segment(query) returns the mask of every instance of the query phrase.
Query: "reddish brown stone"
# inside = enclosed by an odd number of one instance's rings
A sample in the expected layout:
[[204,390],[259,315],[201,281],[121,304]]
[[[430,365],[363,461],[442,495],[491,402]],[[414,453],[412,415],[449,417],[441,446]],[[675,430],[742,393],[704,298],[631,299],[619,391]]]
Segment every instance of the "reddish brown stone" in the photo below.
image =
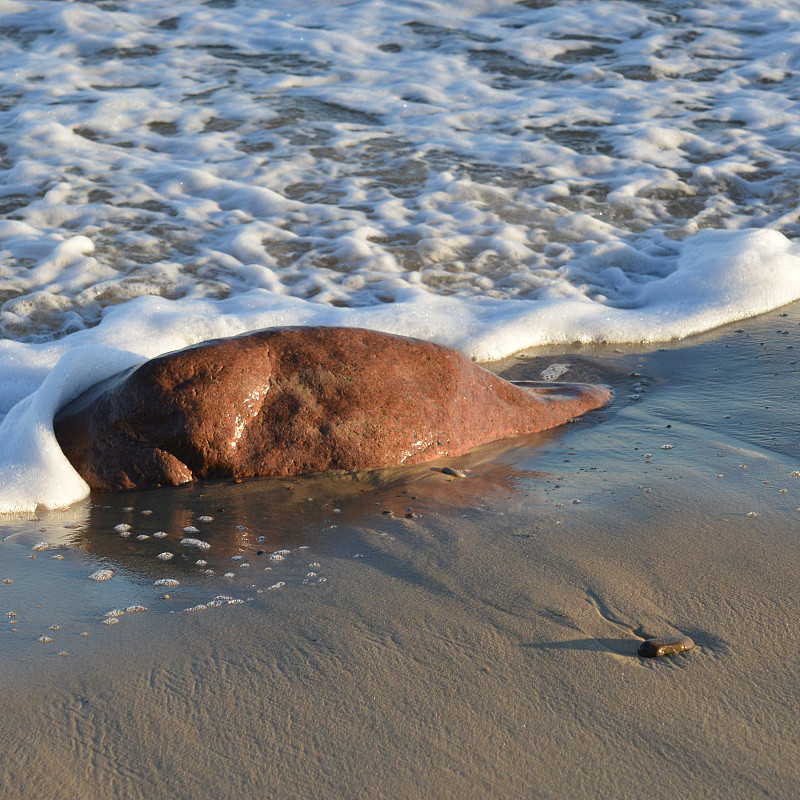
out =
[[274,329],[208,342],[154,359],[94,387],[59,412],[55,425],[56,436],[69,460],[94,490],[119,490],[174,485],[201,478],[299,474],[335,470],[353,470],[422,463],[444,456],[460,456],[476,445],[557,426],[608,401],[611,393],[604,387],[573,384],[538,384],[524,389],[496,377],[456,351],[432,343],[359,329],[313,327]]

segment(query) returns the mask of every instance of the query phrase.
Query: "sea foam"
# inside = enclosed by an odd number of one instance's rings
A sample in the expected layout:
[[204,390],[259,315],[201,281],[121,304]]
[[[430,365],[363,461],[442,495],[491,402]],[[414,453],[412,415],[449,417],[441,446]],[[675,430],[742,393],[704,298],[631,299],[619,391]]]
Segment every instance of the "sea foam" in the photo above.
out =
[[88,489],[60,452],[51,427],[56,410],[96,381],[159,354],[209,339],[269,326],[307,324],[359,326],[433,340],[487,361],[533,346],[580,342],[654,342],[683,337],[781,306],[800,297],[797,202],[800,75],[793,60],[800,31],[800,9],[790,3],[742,0],[719,5],[586,2],[553,4],[426,0],[332,2],[306,8],[291,0],[206,4],[177,0],[167,10],[146,0],[119,4],[0,2],[2,89],[0,93],[0,430],[0,513],[66,505],[85,496]]

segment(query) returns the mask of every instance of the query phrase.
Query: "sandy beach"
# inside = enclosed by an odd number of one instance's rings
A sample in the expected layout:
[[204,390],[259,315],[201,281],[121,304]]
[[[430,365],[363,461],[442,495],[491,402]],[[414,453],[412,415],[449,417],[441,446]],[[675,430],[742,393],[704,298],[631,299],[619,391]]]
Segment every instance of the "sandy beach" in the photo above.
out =
[[[794,728],[800,711],[795,629],[800,607],[800,461],[798,457],[800,306],[796,305],[649,352],[596,346],[561,352],[532,351],[490,366],[510,379],[536,379],[552,364],[563,364],[562,379],[600,381],[614,386],[614,405],[557,431],[489,447],[454,462],[468,477],[446,476],[438,464],[374,475],[199,485],[177,490],[93,498],[68,510],[2,520],[0,603],[2,607],[2,793],[4,798],[340,798],[629,797],[788,798],[800,793],[800,750]],[[635,655],[642,638],[686,634],[698,645],[686,654],[648,661]],[[212,548],[195,552],[178,544],[191,524]],[[108,609],[147,607],[102,624]],[[89,574],[102,567],[116,570],[108,582],[89,581]],[[228,598],[191,613],[184,610],[221,596]],[[174,589],[153,584],[163,577],[181,581]],[[161,550],[176,554],[168,563],[155,558]]]

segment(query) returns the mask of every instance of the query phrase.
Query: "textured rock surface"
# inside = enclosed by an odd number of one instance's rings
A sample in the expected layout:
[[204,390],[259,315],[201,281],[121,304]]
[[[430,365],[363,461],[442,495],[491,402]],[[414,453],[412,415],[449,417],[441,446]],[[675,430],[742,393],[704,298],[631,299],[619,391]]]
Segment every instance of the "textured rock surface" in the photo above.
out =
[[456,351],[432,343],[359,329],[313,327],[270,329],[228,339],[212,341],[148,361],[93,388],[58,412],[55,433],[67,457],[93,489],[116,490],[174,485],[201,478],[299,474],[332,470],[353,470],[422,463],[444,456],[457,456],[482,443],[550,428],[606,403],[611,395],[605,387],[545,383],[524,389],[496,377]]

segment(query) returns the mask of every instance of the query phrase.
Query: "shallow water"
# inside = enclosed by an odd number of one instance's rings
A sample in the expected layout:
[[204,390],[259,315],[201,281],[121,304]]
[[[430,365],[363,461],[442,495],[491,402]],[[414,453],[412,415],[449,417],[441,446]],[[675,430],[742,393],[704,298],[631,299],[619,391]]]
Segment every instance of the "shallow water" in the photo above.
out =
[[[8,663],[55,656],[62,651],[78,657],[92,639],[110,644],[137,620],[135,612],[124,613],[113,627],[104,623],[108,612],[143,605],[148,615],[216,613],[231,600],[269,611],[278,592],[293,594],[288,603],[298,614],[311,599],[302,593],[355,591],[360,575],[377,570],[424,582],[436,576],[416,577],[416,550],[442,565],[457,557],[467,560],[450,575],[451,591],[482,593],[471,576],[485,546],[487,563],[479,569],[501,569],[513,549],[544,535],[588,536],[595,524],[605,531],[602,551],[649,546],[652,525],[663,526],[676,514],[691,513],[662,500],[675,489],[714,504],[719,518],[752,524],[756,552],[766,524],[784,530],[800,508],[800,467],[796,421],[800,394],[794,390],[797,351],[800,347],[800,310],[797,305],[681,343],[648,350],[591,345],[552,355],[542,351],[523,353],[493,366],[511,380],[536,379],[557,364],[564,379],[603,382],[614,388],[613,405],[558,429],[497,443],[455,460],[394,470],[285,479],[205,482],[172,489],[114,495],[98,493],[70,508],[6,518],[0,532],[1,579],[0,606],[7,627],[4,649]],[[625,506],[625,515],[642,518],[638,535],[628,527],[607,537],[615,502]],[[476,538],[470,550],[437,529],[457,527],[460,521]],[[97,583],[88,577],[98,569],[113,569],[113,578]],[[186,537],[210,544],[207,550],[180,544]],[[448,464],[464,472],[465,479],[441,473]],[[178,580],[177,586],[156,585],[162,580]],[[535,508],[536,524],[524,522]],[[723,525],[715,516],[706,525]]]
[[362,326],[435,340],[487,362],[533,346],[668,341],[772,309],[800,297],[797,203],[798,74],[793,53],[800,15],[792,3],[748,0],[715,8],[687,2],[472,2],[328,3],[310,10],[295,2],[174,2],[168,11],[143,0],[124,4],[9,0],[0,6],[2,90],[0,94],[0,469],[0,511],[62,506],[86,497],[86,486],[64,460],[49,428],[56,408],[106,376],[152,356],[203,340],[274,325],[327,324]]
[[[792,3],[737,2],[715,10],[676,0],[658,5],[612,2],[442,4],[437,2],[327,4],[309,11],[296,3],[173,4],[168,15],[150,3],[57,3],[36,0],[3,8],[5,101],[0,112],[4,207],[1,329],[5,338],[26,342],[47,341],[98,325],[113,307],[133,324],[137,297],[158,297],[171,302],[145,305],[153,339],[173,302],[204,315],[242,314],[243,304],[229,301],[254,293],[267,318],[372,319],[376,325],[399,326],[398,313],[381,306],[425,299],[433,313],[491,299],[513,299],[549,305],[545,321],[576,300],[589,309],[645,309],[634,331],[623,314],[604,328],[597,319],[561,320],[562,334],[580,338],[668,338],[719,321],[692,322],[673,298],[678,325],[662,333],[652,293],[668,275],[695,262],[694,234],[707,229],[730,232],[730,259],[743,250],[757,260],[782,243],[780,237],[752,242],[732,232],[765,228],[796,237],[798,84],[791,53],[800,18]],[[746,306],[762,276],[752,267],[736,293]],[[419,318],[410,324],[421,335],[448,337],[438,320],[427,331]],[[516,330],[505,352],[539,342]],[[374,310],[370,316],[334,315],[335,308]],[[795,299],[795,285],[766,302]],[[495,313],[494,327],[520,310]],[[477,349],[479,343],[450,334],[449,338]],[[444,296],[464,301],[442,306]],[[544,336],[558,339],[557,325]]]

